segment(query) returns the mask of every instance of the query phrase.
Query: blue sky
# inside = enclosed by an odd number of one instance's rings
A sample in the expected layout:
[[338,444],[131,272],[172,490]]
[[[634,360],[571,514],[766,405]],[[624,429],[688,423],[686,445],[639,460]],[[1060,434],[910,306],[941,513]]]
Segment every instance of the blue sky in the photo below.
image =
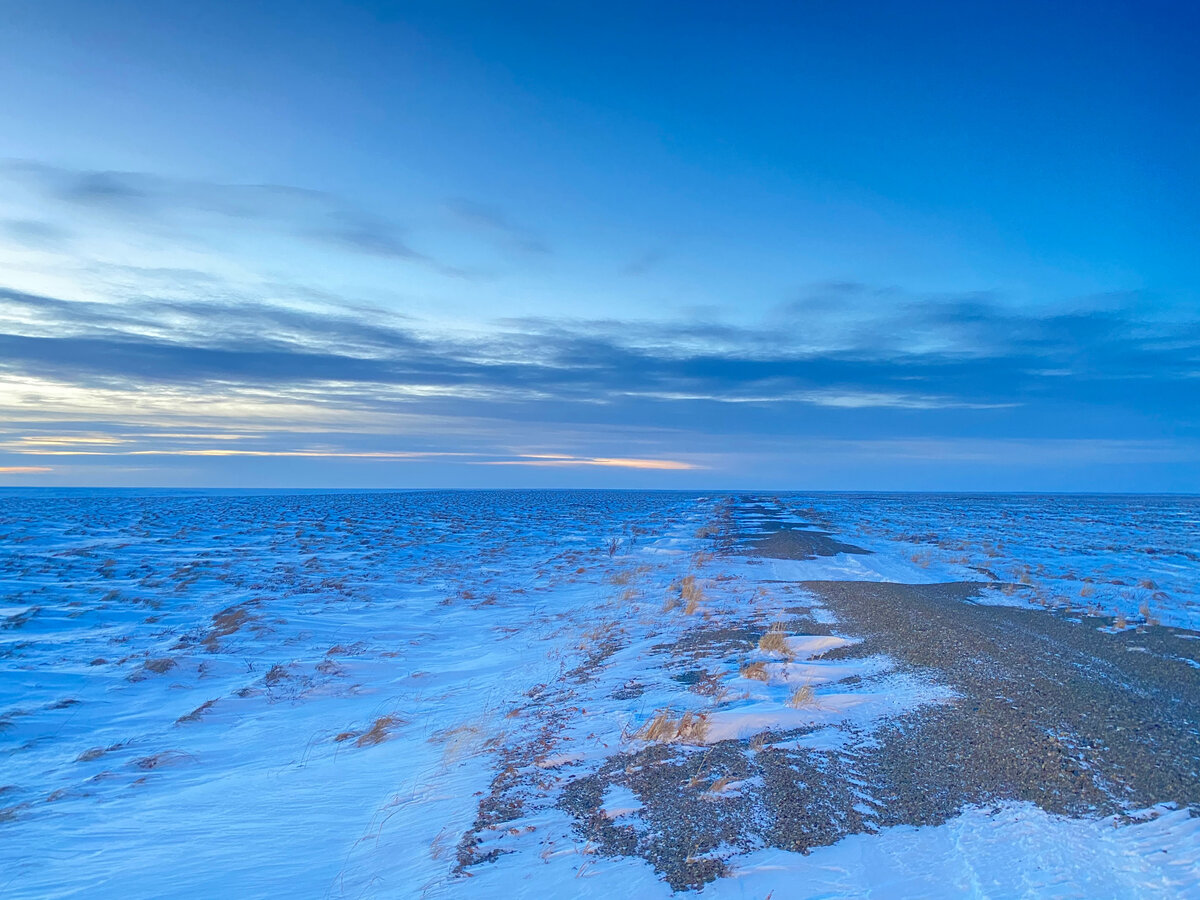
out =
[[0,483],[53,485],[766,487],[783,489],[1200,490],[1200,70],[1189,42],[1200,16],[1190,3],[966,4],[953,3],[621,4],[16,2],[6,3],[0,53]]

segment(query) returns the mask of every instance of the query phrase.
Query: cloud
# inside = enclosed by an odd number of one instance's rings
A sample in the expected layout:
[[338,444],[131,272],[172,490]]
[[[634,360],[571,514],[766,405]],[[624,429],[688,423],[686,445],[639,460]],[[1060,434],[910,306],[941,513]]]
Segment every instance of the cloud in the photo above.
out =
[[503,211],[496,207],[463,198],[455,198],[448,201],[446,205],[451,214],[462,224],[488,235],[495,239],[503,249],[517,251],[527,254],[547,254],[551,252],[546,243],[531,231],[513,223]]
[[649,249],[636,256],[621,269],[623,275],[634,277],[641,276],[646,274],[659,266],[667,257],[666,253],[657,249]]
[[[410,246],[405,228],[391,218],[368,211],[333,193],[278,184],[234,184],[170,178],[138,172],[92,171],[76,170],[23,161],[10,161],[0,165],[0,176],[32,194],[34,200],[43,207],[61,206],[68,221],[72,212],[84,211],[130,225],[182,234],[203,226],[219,228],[233,221],[364,255],[426,264],[447,274],[462,274],[458,269],[442,264]],[[41,221],[33,226],[59,232],[59,226]]]
[[640,403],[805,406],[843,410],[990,411],[1050,403],[1137,404],[1176,411],[1200,372],[1200,324],[1184,318],[1151,323],[1129,303],[1103,309],[1023,314],[975,299],[954,301],[963,315],[946,311],[946,301],[907,300],[829,341],[830,347],[814,347],[811,334],[823,326],[809,306],[805,314],[813,329],[796,321],[797,339],[771,322],[758,329],[699,322],[508,320],[484,338],[420,331],[414,321],[374,314],[303,310],[256,302],[151,301],[84,303],[12,291],[0,291],[0,365],[4,370],[80,383],[340,385],[372,403],[372,388],[393,401],[524,404],[585,404],[630,408]]
[[66,229],[42,220],[27,218],[0,220],[0,232],[9,239],[23,246],[35,249],[55,248],[63,245],[69,240],[70,234]]
[[216,280],[170,300],[139,296],[122,302],[84,302],[27,292],[0,291],[0,464],[35,458],[106,460],[139,457],[160,466],[276,459],[282,467],[309,463],[483,466],[538,477],[563,473],[718,472],[736,457],[756,472],[755,453],[813,472],[860,465],[980,466],[1027,470],[1044,465],[1177,465],[1196,456],[1187,443],[1200,437],[1200,328],[1186,310],[1147,317],[1136,295],[1084,298],[1051,310],[1020,310],[988,296],[922,297],[865,288],[815,288],[810,302],[790,304],[753,326],[700,319],[633,321],[610,319],[507,319],[482,332],[436,330],[416,319],[309,300],[293,305],[244,297]]
[[618,468],[665,471],[682,471],[693,470],[704,467],[691,463],[667,459],[616,458],[592,457],[587,458],[552,455],[527,455],[518,459],[481,461],[474,464],[497,466],[564,467],[584,466],[589,467]]

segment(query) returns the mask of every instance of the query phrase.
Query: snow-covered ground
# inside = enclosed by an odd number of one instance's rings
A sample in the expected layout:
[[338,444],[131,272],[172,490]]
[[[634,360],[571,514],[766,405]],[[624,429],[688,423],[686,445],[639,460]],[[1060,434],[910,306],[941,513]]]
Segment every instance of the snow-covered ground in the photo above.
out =
[[912,583],[929,583],[956,578],[1004,583],[988,594],[993,603],[1026,606],[1066,606],[1104,616],[1124,615],[1131,625],[1147,620],[1194,630],[1200,629],[1200,497],[1088,495],[790,494],[767,498],[767,506],[796,521],[831,523],[842,540],[876,550],[876,557],[846,555],[807,562],[802,577],[814,579],[884,580]]
[[[0,890],[4,897],[363,897],[662,896],[671,892],[642,858],[603,858],[560,801],[564,787],[618,754],[666,740],[678,754],[705,753],[716,741],[811,726],[798,745],[836,749],[848,728],[860,735],[897,713],[954,699],[947,687],[898,672],[887,658],[824,659],[824,654],[856,639],[793,580],[823,578],[924,582],[973,577],[972,528],[923,524],[967,546],[947,549],[897,540],[884,514],[854,513],[856,499],[779,498],[794,520],[819,501],[850,524],[839,537],[881,552],[804,561],[714,557],[705,528],[726,512],[723,498],[676,494],[509,492],[267,495],[12,493],[0,497]],[[769,848],[717,848],[733,874],[706,885],[705,897],[963,896],[1182,896],[1200,884],[1200,838],[1187,811],[1154,810],[1135,821],[1057,819],[1027,805],[968,810],[943,826],[855,835],[805,856]],[[785,608],[802,608],[832,634],[785,631],[747,651],[730,652],[723,630],[782,622]],[[648,827],[639,797],[615,785],[603,797],[603,815],[633,829]],[[1175,599],[1195,586],[1195,563],[1149,570]],[[1091,549],[1103,540],[1083,525],[1084,557],[1130,578],[1142,556],[1119,563]],[[1014,533],[999,540],[1013,559],[1042,542]],[[1068,558],[1044,549],[1023,563],[1051,572]],[[732,782],[709,789],[718,804],[755,787]]]

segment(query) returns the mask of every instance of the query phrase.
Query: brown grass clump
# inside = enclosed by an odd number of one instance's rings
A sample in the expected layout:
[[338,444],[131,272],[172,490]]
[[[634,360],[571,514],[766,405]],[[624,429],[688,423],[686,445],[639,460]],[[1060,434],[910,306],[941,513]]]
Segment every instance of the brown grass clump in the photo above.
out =
[[706,669],[702,671],[697,680],[690,686],[690,690],[703,696],[715,697],[719,703],[728,695],[728,689],[723,682],[722,672],[711,672]]
[[652,742],[669,743],[677,741],[685,743],[702,743],[708,729],[707,715],[688,712],[676,719],[669,708],[659,712],[633,735],[639,739]]
[[370,729],[359,736],[355,743],[355,747],[364,747],[377,745],[387,740],[390,736],[390,730],[406,723],[399,716],[391,715],[379,717],[374,723]]
[[218,648],[218,641],[222,638],[233,634],[253,618],[246,608],[246,604],[241,604],[224,609],[212,616],[212,624],[203,641],[205,648],[214,653]]
[[680,598],[671,593],[665,598],[662,609],[664,613],[670,612],[680,606]]
[[742,667],[740,674],[744,678],[766,682],[770,679],[765,668],[765,662],[758,661]]
[[752,737],[749,743],[749,749],[755,752],[762,751],[767,746],[767,732],[760,732]]
[[194,761],[195,757],[185,752],[172,750],[137,759],[131,765],[143,771],[148,771],[184,761]]
[[1115,618],[1113,627],[1117,630],[1124,630],[1128,625],[1126,617],[1123,612],[1118,612]]
[[680,589],[681,597],[685,605],[684,613],[690,615],[696,612],[700,604],[705,598],[704,591],[697,581],[694,575],[687,575],[680,581]]
[[205,712],[212,708],[216,703],[217,699],[210,699],[202,704],[190,713],[180,717],[175,721],[175,725],[181,725],[199,721]]
[[1153,580],[1147,579],[1143,579],[1139,581],[1137,587],[1150,590],[1157,590],[1158,586]]
[[721,776],[710,785],[708,790],[712,793],[722,793],[728,786],[731,780],[728,776]]
[[778,652],[790,657],[791,653],[787,640],[787,635],[783,623],[775,622],[760,638],[758,645],[759,649],[764,652]]
[[712,523],[709,523],[696,530],[695,535],[696,538],[713,538],[718,536],[720,531],[717,525]]
[[144,662],[142,666],[128,677],[129,681],[136,682],[141,681],[153,675],[159,675],[164,674],[171,669],[177,666],[176,662],[173,658],[167,657],[165,658],[151,659]]
[[811,684],[806,683],[795,690],[787,702],[788,706],[795,709],[812,708],[817,707],[817,703],[814,690]]
[[1086,584],[1080,587],[1079,596],[1083,598],[1093,596],[1095,592],[1095,589],[1092,585]]

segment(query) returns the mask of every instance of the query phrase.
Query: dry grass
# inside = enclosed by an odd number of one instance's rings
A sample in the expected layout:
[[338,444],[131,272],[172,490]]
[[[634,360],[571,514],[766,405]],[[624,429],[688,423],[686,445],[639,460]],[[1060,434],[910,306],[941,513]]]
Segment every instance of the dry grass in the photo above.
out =
[[787,633],[784,625],[780,621],[771,625],[767,632],[760,637],[758,645],[759,650],[766,652],[780,653],[790,658],[791,654],[787,639]]
[[740,675],[744,678],[766,682],[770,679],[765,668],[766,664],[762,660],[743,666],[740,671]]
[[191,754],[181,751],[171,750],[133,760],[131,765],[143,771],[149,771],[168,765],[176,764],[186,761],[195,761],[195,757]]
[[123,743],[116,743],[106,748],[98,747],[91,748],[79,754],[76,759],[76,762],[89,762],[98,759],[108,753],[122,749]]
[[713,523],[709,523],[696,530],[695,535],[696,538],[714,538],[718,536],[720,532],[719,527]]
[[693,692],[705,696],[712,697],[718,703],[723,702],[729,695],[729,688],[726,686],[721,672],[711,672],[705,669],[700,676],[689,688]]
[[688,712],[676,719],[669,708],[661,710],[635,733],[634,737],[647,741],[661,743],[681,742],[686,743],[702,743],[708,729],[707,715]]
[[394,715],[387,715],[379,718],[374,722],[369,730],[361,734],[355,742],[356,747],[374,746],[388,740],[391,730],[406,723],[403,719]]
[[749,743],[749,749],[754,752],[762,751],[766,748],[768,732],[760,732],[752,737]]
[[679,597],[673,594],[669,594],[665,599],[662,608],[662,612],[667,613],[679,607],[681,602]]
[[694,614],[706,598],[703,590],[694,575],[687,575],[680,582],[680,593],[684,606],[684,612],[689,615]]
[[190,713],[180,717],[175,721],[175,725],[181,725],[199,721],[205,713],[217,703],[217,699],[210,699],[199,706]]
[[1083,598],[1090,597],[1095,594],[1095,589],[1092,585],[1086,584],[1080,587],[1079,596]]
[[207,650],[214,653],[218,648],[218,643],[221,638],[234,634],[254,618],[247,609],[249,604],[241,604],[229,607],[213,615],[211,620],[212,624],[203,641]]
[[1118,612],[1114,620],[1113,627],[1117,630],[1124,630],[1128,624],[1126,617],[1123,612]]
[[[471,754],[478,743],[483,733],[483,722],[478,723],[469,723],[446,729],[437,732],[428,739],[432,743],[442,744],[443,748],[443,764],[449,764],[462,757]],[[498,740],[501,735],[492,740]]]
[[712,793],[722,793],[727,788],[731,781],[729,777],[725,776],[721,776],[710,785],[708,790]]
[[814,708],[818,707],[814,689],[811,684],[807,683],[795,689],[787,702],[788,706],[795,709]]
[[166,658],[151,659],[144,662],[142,666],[128,677],[128,681],[135,682],[141,681],[153,675],[161,675],[176,667],[177,663],[173,658],[165,657]]
[[636,575],[635,570],[631,568],[621,570],[612,574],[608,577],[608,581],[613,585],[622,586],[628,585]]
[[1152,580],[1148,579],[1143,579],[1138,582],[1137,586],[1140,588],[1150,590],[1157,590],[1158,588],[1157,584]]

